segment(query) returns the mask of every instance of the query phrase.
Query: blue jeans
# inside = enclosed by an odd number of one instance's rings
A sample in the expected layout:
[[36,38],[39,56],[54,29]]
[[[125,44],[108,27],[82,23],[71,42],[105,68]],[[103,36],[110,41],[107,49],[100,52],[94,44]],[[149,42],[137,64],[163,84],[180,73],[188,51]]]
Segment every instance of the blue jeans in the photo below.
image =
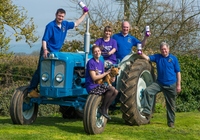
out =
[[30,92],[35,89],[36,89],[39,83],[40,79],[40,61],[42,56],[43,58],[42,54],[43,56],[43,48],[41,47],[39,59],[38,65],[36,70],[30,82],[30,84],[28,88],[28,92]]

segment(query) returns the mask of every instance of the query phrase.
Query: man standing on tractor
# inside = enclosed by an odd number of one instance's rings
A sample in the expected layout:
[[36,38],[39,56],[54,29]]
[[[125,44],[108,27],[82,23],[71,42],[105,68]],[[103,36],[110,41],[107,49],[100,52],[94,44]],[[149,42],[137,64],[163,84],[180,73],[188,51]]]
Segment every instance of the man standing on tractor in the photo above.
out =
[[67,34],[68,29],[72,29],[77,26],[83,21],[86,16],[88,12],[83,12],[82,16],[77,20],[74,22],[69,22],[63,19],[65,18],[66,13],[64,9],[60,8],[61,9],[58,9],[55,15],[55,20],[52,21],[46,25],[46,27],[42,40],[42,48],[41,46],[39,61],[37,69],[34,74],[30,83],[30,85],[28,89],[28,97],[34,97],[36,98],[40,96],[38,92],[37,87],[39,83],[40,79],[40,61],[41,57],[46,58],[47,58],[48,53],[53,52],[59,52],[62,47],[63,44]]
[[154,100],[153,99],[154,96],[158,93],[162,91],[165,97],[167,112],[167,125],[170,127],[174,128],[175,118],[175,101],[177,93],[181,92],[181,76],[179,63],[177,58],[169,52],[169,46],[166,42],[162,42],[160,46],[160,50],[161,54],[156,54],[147,56],[143,52],[140,56],[149,61],[155,62],[157,67],[157,81],[152,83],[152,84],[145,89],[143,99],[142,97],[143,106],[142,104],[143,110],[141,113],[143,116],[150,117],[150,114],[152,114],[152,109]]

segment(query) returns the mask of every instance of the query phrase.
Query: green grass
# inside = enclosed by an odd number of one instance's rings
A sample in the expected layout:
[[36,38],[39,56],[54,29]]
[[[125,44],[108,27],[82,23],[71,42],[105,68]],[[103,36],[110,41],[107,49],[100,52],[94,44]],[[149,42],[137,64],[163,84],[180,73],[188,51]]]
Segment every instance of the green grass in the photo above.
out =
[[112,116],[112,120],[108,121],[104,131],[102,134],[94,135],[87,135],[84,131],[83,124],[82,120],[68,119],[64,119],[61,117],[38,117],[36,121],[30,125],[13,125],[11,119],[8,117],[0,117],[0,140],[147,140],[145,139],[152,140],[196,140],[200,139],[200,112],[189,112],[185,113],[176,113],[176,121],[175,128],[169,128],[166,124],[166,113],[156,113],[152,119],[150,124],[138,126],[132,126],[126,125],[121,117],[121,114]]

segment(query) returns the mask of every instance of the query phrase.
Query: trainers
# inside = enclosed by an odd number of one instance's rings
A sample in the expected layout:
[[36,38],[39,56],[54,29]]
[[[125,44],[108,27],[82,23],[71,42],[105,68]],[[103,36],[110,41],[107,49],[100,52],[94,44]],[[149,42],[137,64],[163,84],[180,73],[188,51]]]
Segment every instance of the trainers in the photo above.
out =
[[30,93],[29,92],[27,96],[30,98],[33,97],[31,98],[36,98],[40,97],[40,95],[36,90],[32,90]]
[[175,128],[174,123],[169,123],[168,126],[172,128]]

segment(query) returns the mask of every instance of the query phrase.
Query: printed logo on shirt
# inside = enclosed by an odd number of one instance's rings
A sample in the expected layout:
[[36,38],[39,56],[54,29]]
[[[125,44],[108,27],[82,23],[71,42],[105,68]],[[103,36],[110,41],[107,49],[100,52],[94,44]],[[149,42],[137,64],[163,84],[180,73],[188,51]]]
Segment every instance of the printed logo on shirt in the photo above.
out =
[[98,75],[102,73],[102,70],[98,70],[96,66],[96,71],[95,69],[96,75]]
[[105,50],[110,51],[112,47],[113,46],[104,46]]
[[170,57],[169,56],[168,62],[172,62],[173,59]]
[[131,38],[129,36],[127,42],[131,43]]
[[65,26],[63,26],[62,29],[63,32],[65,32]]

